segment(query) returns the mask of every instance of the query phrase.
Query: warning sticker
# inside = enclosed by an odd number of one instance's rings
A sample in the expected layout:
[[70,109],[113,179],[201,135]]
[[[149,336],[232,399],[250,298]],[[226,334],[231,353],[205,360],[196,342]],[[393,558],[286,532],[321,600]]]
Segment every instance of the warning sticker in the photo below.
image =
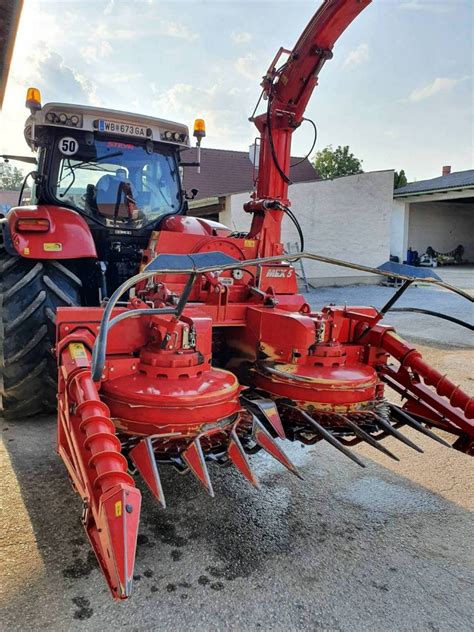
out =
[[218,281],[223,285],[227,286],[231,286],[234,284],[234,280],[232,278],[228,277],[218,277]]
[[75,360],[83,359],[87,359],[87,355],[86,350],[83,344],[81,343],[70,343],[68,347],[72,358]]
[[45,242],[47,243],[43,243],[43,250],[47,252],[58,252],[62,250],[62,243],[56,242]]
[[122,514],[122,501],[120,500],[115,503],[115,517],[120,517]]
[[250,240],[246,239],[245,241],[244,239],[244,247],[247,247],[251,248],[255,246],[255,240]]

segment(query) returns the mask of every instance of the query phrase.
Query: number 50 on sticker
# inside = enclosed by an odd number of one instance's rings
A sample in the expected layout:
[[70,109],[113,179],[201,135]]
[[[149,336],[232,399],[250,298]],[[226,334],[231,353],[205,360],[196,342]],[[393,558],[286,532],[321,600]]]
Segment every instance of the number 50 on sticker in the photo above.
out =
[[68,156],[72,156],[76,154],[79,148],[79,143],[75,138],[71,137],[64,137],[59,140],[59,149],[62,154]]

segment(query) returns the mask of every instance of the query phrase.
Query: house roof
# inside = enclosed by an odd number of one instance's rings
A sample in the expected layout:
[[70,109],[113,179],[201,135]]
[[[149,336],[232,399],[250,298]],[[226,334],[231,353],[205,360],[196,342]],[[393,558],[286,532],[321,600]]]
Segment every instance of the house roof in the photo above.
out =
[[424,193],[430,193],[438,191],[443,191],[447,189],[458,189],[466,187],[474,187],[474,169],[452,173],[428,180],[410,183],[394,191],[394,197],[413,195]]
[[19,199],[19,191],[4,190],[0,190],[0,218],[5,215],[12,206],[17,206]]
[[23,4],[23,0],[0,0],[0,109],[3,102],[9,71],[18,24]]
[[[196,168],[192,167],[185,168],[184,177],[184,186],[189,192],[193,187],[199,190],[196,200],[228,195],[227,194],[251,191],[253,187],[253,166],[249,158],[249,152],[206,148],[201,148],[201,172],[197,173]],[[290,179],[294,182],[303,182],[321,179],[307,158],[290,170]],[[182,153],[183,162],[192,162],[197,160],[197,150],[193,148]],[[295,163],[303,159],[294,157],[291,163]]]

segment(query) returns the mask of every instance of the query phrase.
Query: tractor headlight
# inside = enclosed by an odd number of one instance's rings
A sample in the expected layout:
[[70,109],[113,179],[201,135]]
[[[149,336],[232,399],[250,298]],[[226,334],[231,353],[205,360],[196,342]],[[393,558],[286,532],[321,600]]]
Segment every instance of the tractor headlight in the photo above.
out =
[[65,126],[78,128],[82,127],[82,116],[77,114],[70,115],[64,112],[59,112],[49,111],[45,116],[46,121],[49,123],[59,125],[65,125]]
[[174,132],[170,130],[165,130],[167,131],[161,132],[160,136],[162,140],[176,142],[185,143],[187,140],[187,134],[185,133],[181,133],[177,131]]

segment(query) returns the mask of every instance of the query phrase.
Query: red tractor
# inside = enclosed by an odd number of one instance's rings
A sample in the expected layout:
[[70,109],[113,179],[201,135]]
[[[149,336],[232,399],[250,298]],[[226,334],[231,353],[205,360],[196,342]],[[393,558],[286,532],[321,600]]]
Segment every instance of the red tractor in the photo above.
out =
[[[26,102],[32,113],[25,125],[25,140],[38,156],[24,159],[36,165],[26,180],[32,182],[29,204],[12,209],[4,220],[0,252],[2,318],[5,335],[1,342],[0,380],[4,415],[11,417],[19,417],[56,409],[57,364],[54,352],[56,309],[63,306],[98,305],[145,264],[143,254],[153,233],[166,218],[185,216],[187,203],[180,176],[182,150],[190,146],[187,126],[155,118],[83,106],[51,103],[41,107],[39,92],[30,88]],[[204,132],[198,125],[198,141]]]
[[[370,0],[325,0],[292,51],[280,51],[262,82],[267,111],[253,119],[261,135],[256,191],[244,209],[253,216],[250,229],[245,235],[187,216],[179,176],[180,150],[187,145],[187,130],[175,124],[129,115],[53,105],[41,109],[27,138],[42,148],[35,183],[39,204],[12,210],[6,218],[5,244],[9,253],[5,263],[3,297],[9,315],[6,324],[20,341],[7,349],[5,371],[7,409],[30,412],[41,406],[49,361],[46,347],[54,345],[50,325],[57,307],[55,348],[58,368],[58,427],[57,448],[83,504],[83,524],[114,599],[130,596],[141,502],[133,475],[138,472],[160,505],[166,506],[159,470],[167,465],[194,476],[212,496],[211,468],[232,465],[253,485],[259,486],[249,456],[264,450],[297,476],[301,476],[282,448],[283,439],[309,445],[324,440],[362,467],[364,463],[350,447],[362,441],[397,459],[380,441],[390,435],[419,452],[423,451],[400,431],[404,425],[449,446],[432,428],[445,430],[455,438],[455,448],[472,453],[474,432],[474,399],[425,362],[419,353],[381,322],[385,312],[415,279],[399,275],[404,284],[384,308],[332,306],[315,313],[298,290],[292,261],[302,257],[328,261],[323,257],[303,252],[285,256],[279,230],[285,213],[297,223],[288,201],[291,135],[299,125],[323,64],[332,57],[334,42]],[[389,387],[403,397],[403,405],[394,405],[386,395]],[[353,263],[329,261],[344,266],[362,268]],[[83,300],[100,306],[73,306]]]

